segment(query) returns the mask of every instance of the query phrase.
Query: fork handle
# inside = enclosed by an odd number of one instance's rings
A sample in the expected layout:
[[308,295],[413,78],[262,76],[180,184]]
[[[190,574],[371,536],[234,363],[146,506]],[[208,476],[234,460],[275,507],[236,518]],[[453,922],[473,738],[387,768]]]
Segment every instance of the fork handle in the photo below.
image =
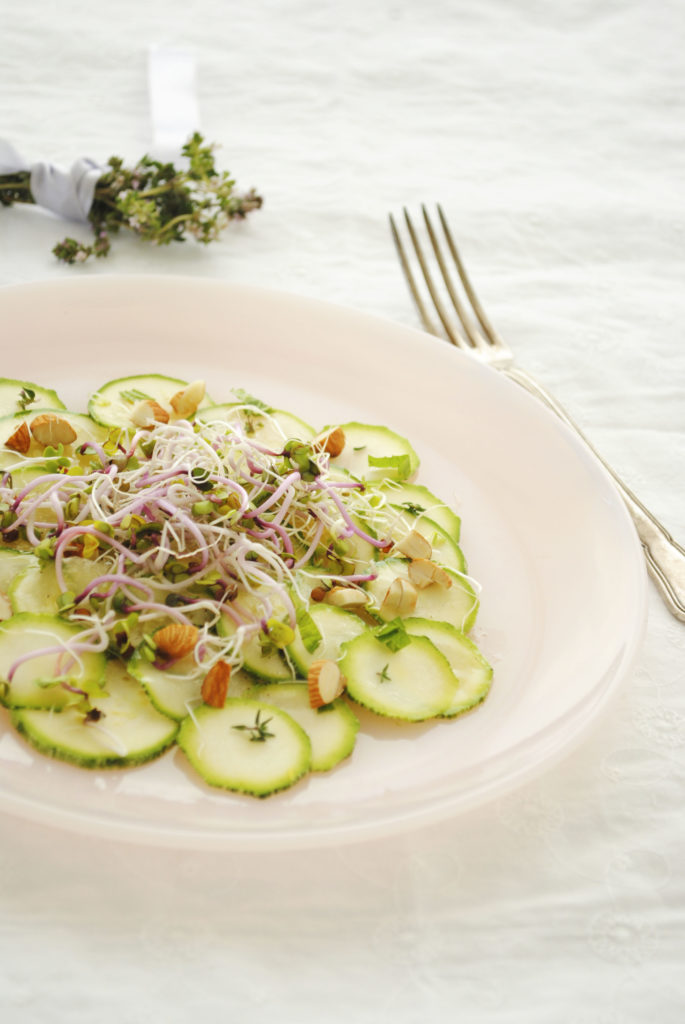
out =
[[542,401],[561,419],[572,428],[610,475],[624,501],[633,520],[644,551],[648,570],[664,602],[673,616],[685,623],[685,551],[672,537],[666,529],[623,482],[603,458],[557,400],[524,371],[510,367],[503,370],[506,375]]

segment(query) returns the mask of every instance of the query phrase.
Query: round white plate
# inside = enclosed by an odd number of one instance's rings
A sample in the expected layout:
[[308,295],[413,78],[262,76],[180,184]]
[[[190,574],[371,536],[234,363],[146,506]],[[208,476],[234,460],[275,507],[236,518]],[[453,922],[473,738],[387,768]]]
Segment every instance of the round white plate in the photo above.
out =
[[385,424],[409,437],[423,460],[418,480],[455,505],[462,517],[462,542],[472,574],[482,583],[482,607],[474,636],[496,670],[491,695],[480,709],[456,721],[404,726],[366,718],[352,757],[331,773],[310,777],[291,790],[261,801],[212,790],[188,772],[178,751],[139,769],[89,772],[36,755],[10,728],[5,711],[0,711],[0,809],[95,835],[159,844],[209,848],[283,848],[374,838],[451,816],[500,795],[549,765],[580,739],[605,706],[634,661],[644,626],[646,577],[640,547],[629,517],[608,479],[564,425],[515,384],[428,335],[352,311],[269,291],[192,278],[85,278],[0,289],[4,375],[55,387],[70,409],[84,410],[89,392],[108,379],[146,371],[206,380],[214,401],[231,400],[231,388],[240,387],[317,425],[354,420]]

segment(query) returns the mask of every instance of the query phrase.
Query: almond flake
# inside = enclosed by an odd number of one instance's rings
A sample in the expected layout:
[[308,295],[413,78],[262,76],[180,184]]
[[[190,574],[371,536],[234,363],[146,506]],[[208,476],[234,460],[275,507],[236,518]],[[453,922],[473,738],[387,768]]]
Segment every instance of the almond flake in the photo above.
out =
[[27,425],[24,420],[10,437],[5,442],[5,447],[22,454],[26,454],[29,449],[31,441],[30,433]]

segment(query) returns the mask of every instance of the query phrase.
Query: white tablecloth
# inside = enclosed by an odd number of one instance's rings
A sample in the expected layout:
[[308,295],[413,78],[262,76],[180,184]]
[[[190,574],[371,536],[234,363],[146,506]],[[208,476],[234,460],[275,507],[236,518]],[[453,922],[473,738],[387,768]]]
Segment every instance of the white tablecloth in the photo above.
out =
[[[386,212],[440,200],[453,223],[484,304],[524,365],[550,386],[622,475],[682,542],[685,537],[685,287],[685,60],[685,9],[680,0],[543,3],[536,0],[425,0],[418,6],[396,0],[197,2],[91,4],[34,0],[28,4],[2,3],[0,132],[31,160],[143,155],[152,140],[146,82],[148,43],[185,47],[195,56],[201,127],[241,186],[261,189],[266,206],[215,246],[155,250],[122,237],[108,259],[79,269],[59,266],[49,251],[67,227],[35,208],[0,209],[0,284],[87,274],[178,273],[269,285],[353,306],[415,326],[416,318],[390,244]],[[605,1024],[679,1023],[684,1013],[685,895],[685,627],[669,616],[650,585],[649,622],[642,653],[607,719],[565,760],[505,799],[422,831],[334,850],[244,854],[213,854],[106,843],[5,816],[0,819],[0,1019],[6,1024],[222,1021],[347,1023],[440,1021]]]

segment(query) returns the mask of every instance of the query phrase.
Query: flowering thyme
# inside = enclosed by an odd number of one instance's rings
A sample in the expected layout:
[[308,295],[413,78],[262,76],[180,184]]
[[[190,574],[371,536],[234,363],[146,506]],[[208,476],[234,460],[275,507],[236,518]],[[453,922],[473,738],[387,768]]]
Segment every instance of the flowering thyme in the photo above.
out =
[[[83,263],[92,256],[101,257],[108,255],[111,247],[111,237],[124,228],[157,246],[191,237],[204,244],[217,240],[231,220],[244,219],[248,213],[261,207],[263,198],[252,189],[242,195],[234,193],[235,182],[228,173],[216,171],[212,145],[206,144],[200,133],[195,133],[183,147],[181,152],[187,166],[178,169],[173,163],[154,160],[146,155],[132,168],[125,167],[121,157],[112,156],[96,186],[89,219],[95,238],[91,245],[68,237],[56,244],[52,251],[58,259],[69,264]],[[26,171],[0,177],[0,206],[35,202],[30,187],[30,176]]]

